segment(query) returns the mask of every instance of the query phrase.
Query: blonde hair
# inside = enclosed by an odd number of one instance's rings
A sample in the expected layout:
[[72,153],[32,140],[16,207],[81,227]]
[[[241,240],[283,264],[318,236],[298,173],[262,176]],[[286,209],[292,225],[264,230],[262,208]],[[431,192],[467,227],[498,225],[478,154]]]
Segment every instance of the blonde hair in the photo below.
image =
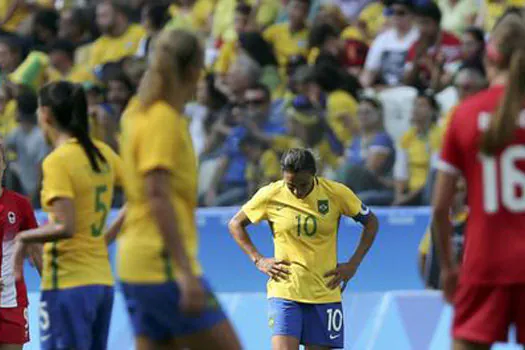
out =
[[198,74],[191,75],[203,65],[203,49],[197,36],[187,31],[179,29],[164,30],[155,40],[149,66],[145,73],[138,90],[138,98],[141,103],[142,107],[147,108],[157,101],[162,100],[168,101],[179,91],[186,89],[190,86],[194,85],[199,78]]
[[496,27],[493,32],[487,48],[487,58],[501,70],[508,70],[509,76],[503,97],[494,116],[491,120],[490,126],[483,135],[481,146],[482,151],[487,154],[493,154],[508,143],[512,139],[517,126],[517,119],[525,101],[525,57],[525,26],[523,18],[517,15],[507,15]]

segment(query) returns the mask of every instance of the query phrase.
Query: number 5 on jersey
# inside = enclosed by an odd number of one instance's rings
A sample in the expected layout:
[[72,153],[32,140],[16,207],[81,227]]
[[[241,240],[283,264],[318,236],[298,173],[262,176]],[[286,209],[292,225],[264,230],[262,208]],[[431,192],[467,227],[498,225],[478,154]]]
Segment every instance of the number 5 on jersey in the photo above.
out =
[[91,232],[93,237],[97,237],[101,235],[104,229],[106,220],[108,213],[108,209],[103,199],[103,194],[107,192],[108,189],[106,185],[102,185],[95,188],[95,198],[94,205],[96,214],[101,214],[101,218],[91,225]]

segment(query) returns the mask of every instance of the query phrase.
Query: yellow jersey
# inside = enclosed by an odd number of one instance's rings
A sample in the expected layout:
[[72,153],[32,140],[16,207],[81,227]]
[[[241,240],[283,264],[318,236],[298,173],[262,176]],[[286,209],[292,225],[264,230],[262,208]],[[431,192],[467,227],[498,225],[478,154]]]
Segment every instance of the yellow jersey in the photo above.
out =
[[118,37],[112,37],[105,35],[102,36],[91,45],[90,52],[90,56],[88,65],[92,68],[98,65],[117,61],[127,56],[133,56],[137,51],[140,40],[147,34],[142,26],[135,24],[130,24],[125,33]]
[[98,141],[94,142],[108,163],[100,162],[101,172],[96,174],[91,168],[88,158],[80,144],[72,138],[51,152],[45,159],[43,163],[43,180],[41,196],[43,208],[49,213],[51,222],[57,222],[52,212],[52,204],[55,199],[66,198],[73,200],[75,209],[75,232],[72,238],[44,244],[42,283],[42,290],[62,289],[88,285],[113,285],[113,279],[106,244],[103,235],[107,217],[110,211],[113,196],[114,186],[120,184],[122,179],[122,168],[120,159],[108,145]]
[[264,39],[272,45],[280,67],[285,67],[290,57],[297,55],[308,56],[308,43],[309,29],[305,28],[300,31],[295,33],[291,33],[289,27],[289,23],[274,24],[264,31],[263,35]]
[[160,283],[173,280],[177,272],[177,268],[167,254],[163,238],[151,213],[148,199],[145,193],[145,175],[156,169],[164,169],[170,172],[170,194],[180,235],[195,274],[202,274],[201,268],[197,259],[198,241],[195,214],[197,203],[197,164],[189,131],[189,121],[164,101],[158,101],[144,111],[139,105],[125,113],[122,122],[121,152],[124,166],[124,184],[127,201],[127,214],[118,246],[118,275],[124,281],[130,283]]
[[348,188],[342,184],[319,177],[315,177],[313,190],[305,199],[299,199],[294,196],[283,181],[277,181],[259,190],[250,201],[245,204],[242,209],[252,223],[258,223],[263,220],[268,221],[272,231],[274,243],[274,257],[279,260],[285,260],[291,262],[289,279],[281,281],[270,280],[267,285],[268,293],[268,298],[275,297],[305,303],[329,303],[341,301],[341,293],[339,289],[331,290],[326,285],[329,279],[322,276],[337,266],[337,238],[340,216],[344,216],[355,218],[369,211],[362,204],[358,197]]
[[411,127],[401,138],[400,143],[400,148],[406,152],[408,163],[408,171],[409,175],[408,182],[409,191],[419,190],[424,186],[427,180],[430,169],[431,155],[439,150],[441,145],[441,140],[440,138],[441,132],[438,126],[433,126],[424,138],[419,136],[415,128]]

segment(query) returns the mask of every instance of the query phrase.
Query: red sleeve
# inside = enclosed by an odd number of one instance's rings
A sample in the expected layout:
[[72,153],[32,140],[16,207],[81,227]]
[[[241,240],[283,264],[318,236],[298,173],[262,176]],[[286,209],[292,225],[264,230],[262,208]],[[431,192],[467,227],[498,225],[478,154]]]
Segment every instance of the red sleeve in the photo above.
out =
[[458,128],[457,121],[463,119],[457,114],[461,114],[461,110],[456,110],[452,116],[450,123],[447,129],[445,134],[441,156],[438,165],[439,170],[447,172],[461,172],[462,168],[462,165],[460,145],[457,132]]
[[23,215],[24,220],[21,226],[21,230],[27,230],[37,228],[38,226],[34,211],[30,203],[26,198],[20,197],[19,201],[20,209]]
[[418,40],[411,45],[411,46],[407,54],[406,60],[407,64],[409,62],[413,62],[415,58],[416,54],[416,48],[418,44]]

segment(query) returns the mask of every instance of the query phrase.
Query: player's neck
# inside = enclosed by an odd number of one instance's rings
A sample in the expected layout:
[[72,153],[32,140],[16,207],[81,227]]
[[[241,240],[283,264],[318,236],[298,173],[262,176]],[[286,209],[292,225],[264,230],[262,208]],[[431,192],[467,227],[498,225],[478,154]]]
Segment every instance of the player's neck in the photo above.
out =
[[63,133],[59,133],[54,139],[52,143],[54,148],[57,148],[67,142],[72,139],[72,136],[68,134]]
[[508,72],[500,72],[492,79],[490,84],[491,86],[504,85],[507,83],[508,79]]

